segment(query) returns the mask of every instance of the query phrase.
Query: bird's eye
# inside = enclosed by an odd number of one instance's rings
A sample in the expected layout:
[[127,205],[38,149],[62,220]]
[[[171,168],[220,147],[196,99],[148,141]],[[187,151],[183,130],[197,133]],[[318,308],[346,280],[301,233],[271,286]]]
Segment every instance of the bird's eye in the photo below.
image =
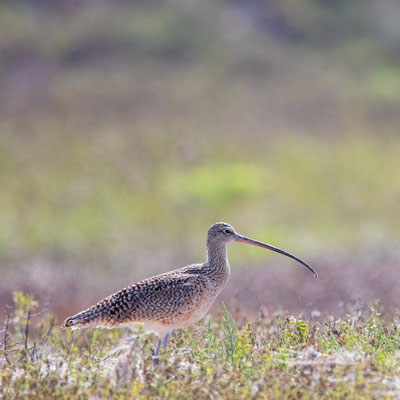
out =
[[232,231],[229,229],[225,229],[224,228],[223,233],[228,234],[232,234]]

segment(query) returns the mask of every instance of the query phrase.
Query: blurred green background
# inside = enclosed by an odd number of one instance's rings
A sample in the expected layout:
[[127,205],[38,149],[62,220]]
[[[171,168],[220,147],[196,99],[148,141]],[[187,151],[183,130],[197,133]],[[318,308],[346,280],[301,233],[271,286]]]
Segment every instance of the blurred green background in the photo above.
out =
[[[204,259],[206,230],[214,221],[229,221],[240,233],[289,250],[316,265],[322,278],[311,282],[306,272],[273,254],[233,244],[229,251],[234,272],[228,296],[246,304],[245,298],[258,298],[249,308],[266,303],[268,307],[330,307],[359,295],[367,297],[386,296],[388,305],[395,302],[400,255],[397,248],[400,235],[400,3],[396,0],[367,1],[319,0],[265,0],[176,1],[2,0],[0,7],[0,300],[9,303],[11,291],[23,289],[49,301],[50,307],[63,317],[140,278]],[[378,268],[385,272],[386,281],[359,282]],[[243,288],[243,280],[263,282],[257,294]],[[304,300],[303,280],[312,299]]]

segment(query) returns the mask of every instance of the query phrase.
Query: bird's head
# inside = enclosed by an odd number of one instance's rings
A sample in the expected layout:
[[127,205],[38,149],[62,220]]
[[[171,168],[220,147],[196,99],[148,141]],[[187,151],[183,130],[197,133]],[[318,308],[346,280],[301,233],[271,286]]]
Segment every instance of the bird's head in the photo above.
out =
[[225,245],[233,241],[235,241],[252,245],[268,249],[286,256],[291,258],[295,260],[303,265],[313,273],[315,277],[319,277],[318,276],[317,272],[309,265],[302,260],[295,256],[285,251],[278,248],[246,237],[239,234],[235,232],[234,228],[230,225],[223,222],[219,222],[212,225],[209,229],[207,236],[207,242],[208,246],[213,246],[217,244],[223,244]]
[[207,241],[217,243],[223,243],[227,244],[235,240],[237,235],[233,227],[225,222],[219,222],[212,225],[209,229],[207,236]]

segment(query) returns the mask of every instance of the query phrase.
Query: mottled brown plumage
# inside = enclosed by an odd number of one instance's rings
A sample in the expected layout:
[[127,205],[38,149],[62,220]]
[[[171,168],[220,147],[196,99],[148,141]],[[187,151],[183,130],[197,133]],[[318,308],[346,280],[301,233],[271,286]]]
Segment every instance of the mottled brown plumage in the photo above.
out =
[[148,331],[152,331],[158,334],[159,338],[156,355],[160,352],[161,338],[164,337],[164,350],[167,346],[170,330],[188,326],[197,322],[205,315],[229,279],[230,269],[227,258],[226,245],[232,241],[238,241],[270,249],[295,259],[307,267],[317,276],[316,272],[308,265],[296,257],[277,248],[247,238],[237,234],[229,224],[223,223],[216,223],[210,227],[207,236],[207,261],[203,264],[196,264],[145,279],[122,290],[104,299],[95,305],[67,319],[64,323],[65,327],[77,328],[88,327],[110,328],[137,324],[141,325]]

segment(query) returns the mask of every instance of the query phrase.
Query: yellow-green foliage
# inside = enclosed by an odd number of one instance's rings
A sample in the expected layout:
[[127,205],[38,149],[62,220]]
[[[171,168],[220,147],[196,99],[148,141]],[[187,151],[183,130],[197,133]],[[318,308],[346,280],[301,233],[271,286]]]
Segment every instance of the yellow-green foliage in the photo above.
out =
[[[62,253],[81,254],[130,246],[133,238],[138,249],[145,248],[156,231],[159,246],[198,235],[214,222],[223,219],[293,248],[301,239],[305,246],[362,245],[378,238],[399,238],[399,182],[392,173],[400,169],[399,119],[400,83],[396,41],[390,37],[393,0],[382,0],[369,9],[361,2],[324,2],[309,0],[298,4],[291,0],[260,2],[254,14],[245,2],[200,2],[191,8],[170,0],[163,2],[87,2],[70,7],[68,1],[52,2],[1,2],[0,7],[0,67],[6,84],[2,91],[0,117],[0,257]],[[223,23],[236,14],[235,26]],[[270,15],[279,15],[279,24]]]
[[[154,337],[126,330],[70,332],[54,327],[49,315],[35,316],[35,329],[25,337],[26,317],[18,321],[10,318],[8,327],[1,332],[5,335],[0,353],[1,376],[0,396],[4,398],[62,398],[78,399],[90,397],[111,398],[167,398],[174,399],[197,398],[255,398],[259,399],[282,398],[386,398],[396,389],[400,374],[399,354],[400,340],[397,315],[381,313],[377,304],[368,312],[349,316],[341,321],[333,318],[313,320],[278,313],[270,318],[259,318],[238,327],[224,306],[220,318],[206,320],[198,326],[173,335],[168,352],[162,356],[159,367],[153,367],[151,357],[155,349]],[[18,294],[14,313],[18,313],[28,298]]]
[[[243,156],[238,163],[232,158],[221,159],[205,158],[202,166],[186,166],[178,160],[166,163],[160,159],[145,172],[146,182],[139,182],[140,177],[135,177],[135,164],[127,171],[120,165],[121,153],[107,151],[105,142],[93,149],[89,141],[74,137],[75,144],[62,147],[63,157],[55,157],[50,148],[40,158],[31,160],[29,174],[18,161],[21,151],[2,142],[3,150],[0,154],[2,185],[2,212],[8,222],[0,225],[0,250],[5,255],[27,252],[59,250],[66,251],[85,252],[92,248],[108,251],[135,238],[135,244],[146,246],[149,228],[157,230],[160,245],[169,240],[187,240],[204,234],[209,224],[221,219],[237,224],[242,231],[251,229],[252,235],[292,248],[300,243],[322,248],[339,244],[348,248],[373,241],[377,237],[400,237],[396,216],[400,216],[399,202],[394,201],[400,194],[399,180],[393,179],[393,171],[400,170],[400,140],[392,138],[384,145],[376,138],[356,137],[333,143],[321,141],[301,143],[295,138],[280,139],[268,150],[254,147],[255,157]],[[240,256],[246,260],[261,253],[248,248],[240,248]],[[75,149],[82,147],[86,150],[82,153]],[[183,227],[181,220],[188,221]],[[25,217],[20,221],[21,211]]]

